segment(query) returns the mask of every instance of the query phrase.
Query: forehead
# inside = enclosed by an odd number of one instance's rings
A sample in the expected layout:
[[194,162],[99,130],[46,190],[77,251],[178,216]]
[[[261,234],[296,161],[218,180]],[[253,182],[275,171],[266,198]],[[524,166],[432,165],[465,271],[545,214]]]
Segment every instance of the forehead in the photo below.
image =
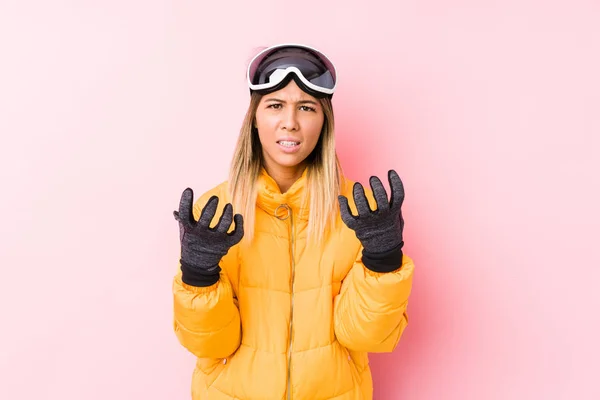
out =
[[285,87],[279,90],[275,91],[263,96],[262,101],[264,101],[272,98],[276,98],[282,100],[293,102],[311,100],[317,103],[319,102],[316,98],[305,92],[292,80],[285,86]]

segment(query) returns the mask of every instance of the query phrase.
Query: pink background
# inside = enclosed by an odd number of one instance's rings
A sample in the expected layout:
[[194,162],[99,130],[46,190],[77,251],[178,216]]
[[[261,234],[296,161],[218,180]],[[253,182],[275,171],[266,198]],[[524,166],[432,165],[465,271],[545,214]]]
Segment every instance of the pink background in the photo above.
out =
[[178,344],[172,329],[171,279],[177,269],[178,230],[171,213],[186,185],[199,193],[224,180],[249,96],[244,81],[245,65],[257,47],[289,41],[314,45],[332,57],[339,70],[339,90],[334,97],[340,158],[349,177],[365,182],[372,173],[383,177],[389,167],[397,169],[405,183],[406,251],[417,263],[409,326],[396,352],[372,357],[376,399],[600,399],[599,369],[600,191],[600,10],[599,1],[358,1],[280,2],[120,1],[2,1],[0,8],[0,206],[0,399],[124,400],[188,399],[193,357]]

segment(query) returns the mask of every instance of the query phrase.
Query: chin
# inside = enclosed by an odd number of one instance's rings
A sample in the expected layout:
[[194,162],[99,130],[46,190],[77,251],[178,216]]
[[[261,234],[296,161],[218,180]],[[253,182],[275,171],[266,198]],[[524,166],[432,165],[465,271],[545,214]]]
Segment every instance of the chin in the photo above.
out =
[[299,155],[294,155],[291,157],[279,157],[271,159],[275,162],[276,165],[283,167],[289,168],[296,167],[302,163],[304,160],[305,162],[306,157],[298,156]]
[[292,162],[288,161],[281,161],[283,162],[276,161],[276,164],[282,167],[290,168],[299,166],[302,162],[304,160],[300,160]]

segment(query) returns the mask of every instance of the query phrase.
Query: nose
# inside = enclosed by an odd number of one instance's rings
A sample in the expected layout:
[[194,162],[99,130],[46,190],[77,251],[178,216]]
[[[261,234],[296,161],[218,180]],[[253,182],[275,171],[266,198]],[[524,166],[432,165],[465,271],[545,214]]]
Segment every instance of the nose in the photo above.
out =
[[293,131],[298,130],[299,126],[295,107],[287,107],[282,114],[282,118],[281,125],[282,129],[289,131]]

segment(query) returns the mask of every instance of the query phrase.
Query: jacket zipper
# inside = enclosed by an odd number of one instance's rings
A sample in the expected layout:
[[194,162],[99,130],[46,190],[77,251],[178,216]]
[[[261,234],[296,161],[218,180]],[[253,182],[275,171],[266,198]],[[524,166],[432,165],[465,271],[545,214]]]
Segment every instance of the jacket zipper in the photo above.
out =
[[290,246],[291,268],[291,280],[290,285],[291,289],[290,312],[289,334],[288,351],[287,380],[286,396],[287,400],[292,400],[291,387],[291,367],[293,344],[293,327],[294,305],[294,295],[295,273],[295,234],[293,216],[291,208],[286,204],[278,206],[285,208],[288,213],[287,217],[282,219],[287,219],[288,216],[290,220],[289,226],[290,230]]

